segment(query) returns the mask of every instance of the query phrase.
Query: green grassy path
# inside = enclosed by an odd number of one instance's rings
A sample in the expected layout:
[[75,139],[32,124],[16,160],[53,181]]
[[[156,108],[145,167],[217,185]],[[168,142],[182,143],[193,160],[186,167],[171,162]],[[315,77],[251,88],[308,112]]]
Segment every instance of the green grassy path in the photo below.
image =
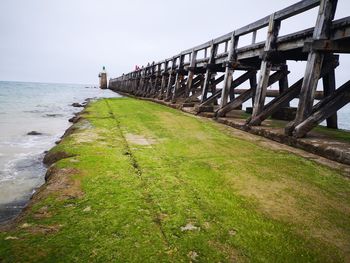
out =
[[53,173],[46,188],[35,197],[36,201],[14,229],[0,232],[0,262],[241,262],[344,262],[350,260],[350,182],[336,172],[289,153],[268,149],[256,143],[236,138],[230,133],[230,128],[153,103],[126,98],[101,100],[91,105],[83,115],[83,120],[75,124],[76,130],[50,152],[67,152],[71,157],[60,160],[54,166]]

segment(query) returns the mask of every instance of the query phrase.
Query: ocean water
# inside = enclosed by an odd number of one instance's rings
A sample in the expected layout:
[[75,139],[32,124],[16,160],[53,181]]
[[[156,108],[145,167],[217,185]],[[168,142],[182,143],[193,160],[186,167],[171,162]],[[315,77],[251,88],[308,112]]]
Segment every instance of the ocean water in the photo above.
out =
[[[117,97],[117,94],[109,90],[103,90],[91,87],[86,88],[86,85],[64,84],[28,83],[20,82],[10,82],[0,81],[0,222],[4,222],[18,214],[38,187],[44,183],[44,176],[46,169],[42,162],[45,152],[54,146],[56,141],[60,139],[66,129],[71,125],[68,121],[75,113],[83,109],[70,106],[73,102],[83,103],[88,98]],[[42,135],[26,135],[33,130],[42,133]]]

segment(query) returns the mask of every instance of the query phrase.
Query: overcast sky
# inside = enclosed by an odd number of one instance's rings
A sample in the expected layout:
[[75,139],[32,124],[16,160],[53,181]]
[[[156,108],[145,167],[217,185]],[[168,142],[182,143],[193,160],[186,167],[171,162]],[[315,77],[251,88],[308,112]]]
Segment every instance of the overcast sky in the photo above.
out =
[[[296,2],[295,0],[246,0],[242,1],[222,0],[211,1],[203,0],[190,1],[186,0],[169,1],[161,0],[130,0],[124,1],[106,0],[0,0],[0,80],[70,83],[96,83],[99,70],[105,65],[110,76],[115,77],[132,70],[135,65],[144,65],[148,62],[157,61],[173,56],[183,50],[210,40],[261,18]],[[313,26],[315,22],[317,9],[282,23],[281,34]],[[339,0],[336,18],[350,15],[350,0]],[[349,55],[340,60],[350,68]],[[266,31],[260,31],[257,40],[263,39],[266,35]],[[347,81],[348,72],[340,72],[340,77]],[[247,39],[242,39],[240,45],[244,44]]]

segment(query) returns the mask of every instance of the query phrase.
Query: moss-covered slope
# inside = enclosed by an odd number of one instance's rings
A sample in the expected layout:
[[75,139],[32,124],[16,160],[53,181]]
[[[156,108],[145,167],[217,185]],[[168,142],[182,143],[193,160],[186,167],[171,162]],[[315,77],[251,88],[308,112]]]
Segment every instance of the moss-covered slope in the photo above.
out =
[[281,150],[271,150],[257,143],[235,137],[228,128],[214,122],[188,115],[154,103],[124,98],[101,100],[90,105],[71,131],[58,146],[51,150],[46,160],[56,161],[47,174],[48,182],[35,196],[32,203],[13,228],[0,232],[0,262],[242,262],[341,262],[350,260],[350,182],[336,172],[307,160]]

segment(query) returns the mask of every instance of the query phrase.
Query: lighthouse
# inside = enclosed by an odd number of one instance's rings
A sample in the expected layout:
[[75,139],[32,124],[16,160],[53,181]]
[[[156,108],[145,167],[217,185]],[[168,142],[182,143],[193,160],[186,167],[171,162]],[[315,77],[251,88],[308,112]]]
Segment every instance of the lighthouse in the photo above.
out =
[[107,74],[105,70],[105,66],[103,66],[102,72],[99,73],[100,84],[100,88],[103,89],[107,89]]

